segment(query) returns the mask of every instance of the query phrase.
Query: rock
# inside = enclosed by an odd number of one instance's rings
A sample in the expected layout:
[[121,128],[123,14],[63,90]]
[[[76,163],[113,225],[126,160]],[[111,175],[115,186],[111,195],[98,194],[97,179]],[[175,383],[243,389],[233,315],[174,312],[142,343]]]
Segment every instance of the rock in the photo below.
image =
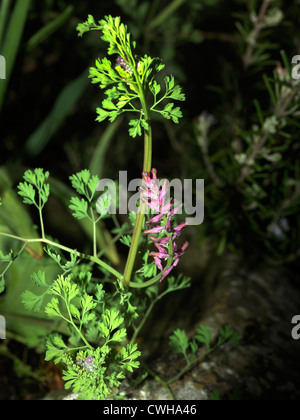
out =
[[[187,326],[191,337],[200,324],[206,325],[216,337],[220,327],[229,324],[243,336],[243,344],[239,346],[226,345],[208,356],[199,364],[170,386],[176,400],[205,400],[210,398],[213,393],[219,394],[221,399],[275,399],[294,400],[300,397],[300,386],[299,374],[300,362],[298,356],[300,344],[292,339],[291,333],[292,327],[291,320],[294,315],[300,312],[299,292],[292,278],[282,270],[267,268],[250,269],[241,267],[234,257],[202,287],[204,295],[201,300],[206,302],[202,315],[194,321],[192,330]],[[176,375],[184,365],[181,358],[168,353],[150,364],[151,368],[164,379],[168,380]],[[164,389],[151,379],[132,394],[134,399],[160,400],[169,398]],[[189,304],[192,309],[196,293],[192,293]]]

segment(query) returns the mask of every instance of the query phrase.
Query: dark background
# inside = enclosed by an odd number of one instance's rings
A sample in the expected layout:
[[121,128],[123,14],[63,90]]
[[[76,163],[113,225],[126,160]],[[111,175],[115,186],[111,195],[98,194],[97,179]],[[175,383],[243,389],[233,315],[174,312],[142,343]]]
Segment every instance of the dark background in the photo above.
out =
[[[236,188],[237,170],[227,153],[236,132],[235,123],[247,132],[252,123],[258,123],[253,99],[258,99],[262,109],[269,109],[270,99],[262,80],[263,73],[271,76],[283,49],[290,58],[299,52],[300,40],[298,26],[300,14],[298,1],[277,2],[284,13],[284,21],[274,29],[268,29],[262,39],[270,44],[269,57],[261,64],[245,70],[241,58],[245,49],[237,34],[236,22],[241,14],[247,16],[248,2],[235,0],[185,1],[158,25],[151,28],[151,24],[160,13],[176,1],[138,1],[136,6],[130,9],[134,2],[116,1],[97,2],[89,0],[82,1],[42,0],[31,4],[6,94],[0,115],[0,163],[16,185],[27,168],[41,167],[50,171],[53,177],[69,185],[69,176],[89,166],[91,160],[109,124],[95,122],[96,108],[104,97],[97,85],[81,82],[77,100],[67,99],[62,103],[68,110],[59,125],[53,114],[53,110],[63,89],[82,74],[94,63],[96,58],[106,56],[106,46],[97,33],[86,34],[82,39],[77,36],[76,26],[91,14],[98,20],[107,15],[120,15],[137,41],[137,53],[161,57],[166,66],[163,74],[173,74],[188,98],[181,106],[183,118],[177,126],[161,120],[153,120],[153,165],[164,178],[205,178],[206,189],[205,225],[187,229],[186,238],[192,243],[190,256],[186,256],[182,263],[182,269],[197,284],[201,283],[199,274],[208,271],[206,264],[219,261],[227,252],[239,255],[247,266],[255,267],[282,256],[284,269],[296,284],[300,262],[295,256],[299,250],[299,199],[287,214],[293,232],[283,243],[267,235],[267,227],[271,220],[275,204],[288,194],[280,188],[280,180],[286,172],[291,177],[297,174],[295,160],[299,159],[299,148],[296,144],[298,126],[291,128],[290,137],[295,140],[293,148],[287,148],[275,182],[261,203],[268,212],[247,212],[244,208],[245,192]],[[132,178],[141,176],[143,149],[142,138],[131,139],[128,135],[127,117],[115,129],[98,175],[117,180],[119,170],[127,170]],[[63,208],[53,199],[45,211],[47,233],[76,248],[85,246],[86,235],[67,215]],[[221,178],[228,181],[221,190],[216,190],[207,172],[195,133],[195,121],[204,110],[213,114],[217,120],[211,150],[216,169]],[[4,374],[6,392],[3,399],[31,398],[46,391],[44,385],[36,385],[34,378],[22,380],[11,375],[12,364],[24,359],[24,346],[12,339],[9,350],[18,356],[18,361],[10,361]],[[65,11],[68,6],[72,6],[69,16],[58,29],[30,49],[30,41],[35,34]],[[45,374],[52,378],[46,385],[57,389],[62,386],[57,372],[52,365]],[[40,355],[29,349],[26,358],[28,365],[41,364]],[[47,123],[32,144],[32,135],[48,117]],[[119,247],[121,268],[126,256],[126,250],[123,246]],[[29,210],[32,220],[37,223],[36,215]],[[47,135],[51,127],[56,127],[51,137]],[[203,256],[203,245],[210,258]],[[73,98],[78,87],[71,88]],[[271,176],[268,168],[263,176]],[[218,213],[221,207],[225,209],[223,215]],[[201,297],[199,297],[199,314],[201,311]]]

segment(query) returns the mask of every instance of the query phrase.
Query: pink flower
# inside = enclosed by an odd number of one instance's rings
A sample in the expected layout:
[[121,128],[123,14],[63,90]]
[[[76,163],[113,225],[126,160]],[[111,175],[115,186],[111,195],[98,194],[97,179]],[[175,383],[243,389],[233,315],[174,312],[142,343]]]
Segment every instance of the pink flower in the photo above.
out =
[[[182,230],[188,223],[182,223],[174,227],[172,217],[182,209],[182,204],[175,207],[172,199],[166,204],[168,180],[163,180],[160,187],[156,169],[152,169],[151,173],[145,172],[142,174],[144,182],[140,188],[141,196],[141,201],[146,204],[151,209],[158,213],[147,221],[146,225],[151,227],[143,232],[148,235],[150,240],[158,250],[149,253],[149,256],[152,256],[157,267],[161,270],[162,274],[161,281],[170,274],[172,270],[178,263],[189,245],[186,241],[179,250],[174,240],[180,235]],[[172,264],[164,268],[162,262],[167,260],[172,259]],[[153,235],[158,233],[158,237]]]

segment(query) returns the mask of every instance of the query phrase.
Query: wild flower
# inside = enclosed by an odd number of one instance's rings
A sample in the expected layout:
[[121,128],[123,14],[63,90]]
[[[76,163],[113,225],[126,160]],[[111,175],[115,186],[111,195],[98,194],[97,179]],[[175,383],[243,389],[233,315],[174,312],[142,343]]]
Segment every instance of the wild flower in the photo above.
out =
[[95,357],[93,356],[88,356],[82,359],[78,359],[76,360],[77,364],[83,368],[86,372],[87,373],[91,373],[95,371],[95,365],[94,367]]
[[116,68],[118,71],[118,67],[121,67],[124,71],[128,73],[128,77],[130,74],[131,76],[133,72],[132,69],[122,57],[118,56],[116,59]]
[[[189,245],[187,241],[179,249],[175,241],[180,234],[182,230],[188,224],[184,222],[178,225],[173,224],[174,215],[182,209],[182,203],[174,208],[174,200],[167,201],[167,190],[168,180],[163,180],[160,187],[157,175],[157,171],[153,168],[151,172],[152,178],[150,172],[143,172],[143,178],[144,182],[140,188],[141,196],[141,201],[146,204],[149,208],[157,214],[153,217],[149,219],[145,224],[151,228],[145,230],[144,233],[149,236],[150,240],[158,250],[149,253],[149,256],[152,256],[157,267],[161,270],[162,274],[160,281],[170,274],[172,270],[178,263]],[[162,261],[168,261],[167,265],[163,267]]]

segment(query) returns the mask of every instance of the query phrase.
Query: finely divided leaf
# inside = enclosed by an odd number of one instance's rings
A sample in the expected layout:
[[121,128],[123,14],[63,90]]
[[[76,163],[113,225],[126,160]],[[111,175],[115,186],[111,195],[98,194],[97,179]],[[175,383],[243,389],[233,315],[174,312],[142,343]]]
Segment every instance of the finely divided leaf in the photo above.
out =
[[204,343],[206,346],[208,351],[209,349],[210,351],[210,347],[211,337],[212,339],[211,331],[204,325],[199,325],[201,326],[197,329],[197,333],[196,338],[200,343]]

